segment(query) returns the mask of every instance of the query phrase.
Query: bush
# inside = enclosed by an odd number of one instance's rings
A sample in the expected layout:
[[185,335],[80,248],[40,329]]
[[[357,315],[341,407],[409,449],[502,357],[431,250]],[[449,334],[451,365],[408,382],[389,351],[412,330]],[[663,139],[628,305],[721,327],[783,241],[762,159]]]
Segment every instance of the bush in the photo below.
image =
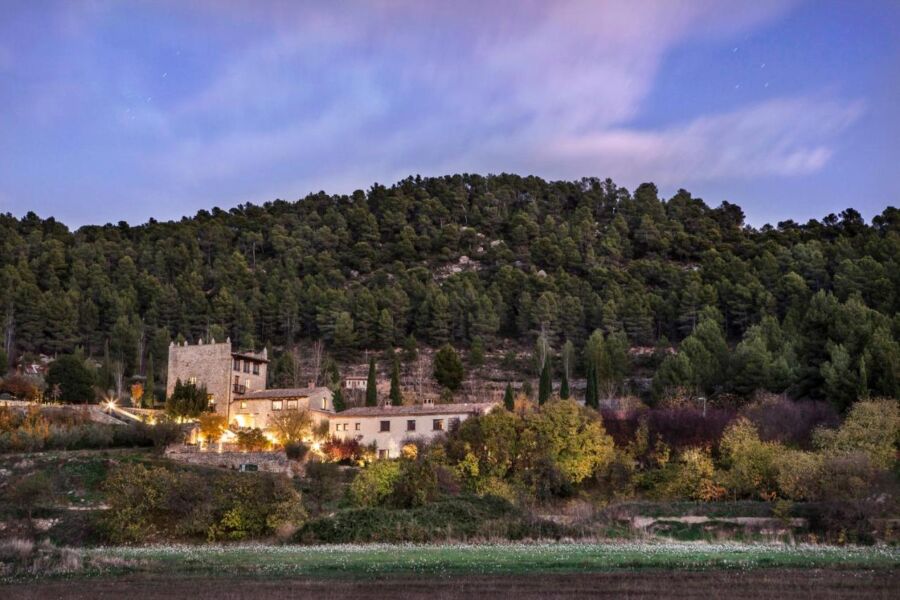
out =
[[301,462],[308,452],[309,448],[301,442],[297,441],[298,442],[289,442],[284,445],[285,454],[288,459]]
[[357,462],[363,459],[365,450],[356,438],[344,439],[344,440],[334,437],[323,443],[322,450],[326,457],[333,461],[346,463]]
[[370,507],[383,505],[393,493],[395,484],[400,476],[400,462],[395,460],[380,460],[369,465],[359,472],[351,484],[348,493],[349,500],[354,505],[360,507]]
[[815,445],[828,454],[833,455],[854,452],[862,452],[868,455],[874,465],[886,469],[892,467],[896,460],[898,442],[900,442],[900,410],[896,399],[878,399],[857,402],[851,409],[843,424],[836,430],[819,429],[814,436]]
[[755,425],[762,440],[804,447],[810,446],[814,429],[821,427],[836,427],[839,423],[839,417],[830,403],[817,401],[792,401],[782,397],[768,396],[744,409],[743,414]]
[[761,441],[755,427],[748,419],[740,418],[725,431],[720,446],[723,462],[727,469],[724,478],[725,485],[734,496],[747,497],[757,496],[763,499],[773,499],[776,493],[778,472],[776,461],[784,449],[779,444]]
[[306,516],[300,496],[286,477],[263,473],[206,472],[202,475],[189,471],[174,471],[161,467],[146,467],[140,464],[124,464],[112,471],[103,485],[109,510],[104,512],[103,521],[108,539],[115,543],[175,540],[239,540],[289,534],[304,523]]
[[239,449],[249,452],[257,452],[267,450],[270,446],[270,442],[265,436],[263,431],[257,427],[249,430],[239,431],[237,434],[238,441],[237,442]]
[[436,501],[413,509],[362,508],[342,510],[331,516],[310,521],[298,533],[294,540],[304,543],[368,543],[439,542],[493,539],[560,538],[565,532],[562,527],[553,523],[533,519],[502,498],[486,497],[461,497]]
[[337,464],[328,462],[309,462],[306,466],[306,476],[304,480],[304,497],[310,505],[314,508],[316,513],[321,513],[326,505],[339,499],[343,494],[343,488],[342,484],[343,478],[341,469]]

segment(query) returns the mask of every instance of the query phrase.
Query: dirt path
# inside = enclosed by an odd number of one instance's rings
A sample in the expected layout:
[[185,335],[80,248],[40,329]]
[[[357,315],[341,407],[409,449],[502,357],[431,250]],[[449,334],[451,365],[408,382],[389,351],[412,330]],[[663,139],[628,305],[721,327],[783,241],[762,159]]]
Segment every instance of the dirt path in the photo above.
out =
[[13,599],[139,600],[153,598],[227,600],[241,598],[268,599],[272,598],[361,599],[387,598],[398,599],[423,599],[488,597],[527,600],[546,598],[597,598],[658,599],[662,598],[697,599],[721,598],[736,599],[788,598],[826,600],[842,598],[894,599],[900,586],[900,572],[884,570],[873,571],[756,569],[749,571],[648,571],[561,575],[504,576],[444,578],[393,578],[373,580],[295,580],[235,579],[227,577],[195,578],[129,577],[114,579],[60,581],[0,586],[0,598]]

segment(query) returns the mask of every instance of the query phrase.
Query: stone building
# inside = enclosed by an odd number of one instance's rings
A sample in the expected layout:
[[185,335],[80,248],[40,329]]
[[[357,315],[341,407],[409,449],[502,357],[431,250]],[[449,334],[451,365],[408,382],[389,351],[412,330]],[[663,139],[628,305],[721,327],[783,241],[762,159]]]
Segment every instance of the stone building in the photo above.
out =
[[414,439],[429,441],[436,436],[455,429],[464,420],[475,415],[485,414],[500,406],[499,402],[482,403],[428,404],[401,406],[357,407],[333,414],[330,419],[330,429],[331,435],[340,439],[356,439],[363,445],[375,444],[379,458],[393,458],[399,456],[401,448],[406,441]]
[[321,415],[333,412],[331,400],[331,391],[326,388],[303,388],[270,390],[266,388],[268,360],[266,348],[260,353],[234,351],[228,338],[224,343],[199,343],[194,345],[170,343],[169,351],[168,371],[166,395],[171,396],[176,380],[206,387],[210,403],[218,414],[225,416],[230,426],[266,428],[269,417],[274,413],[291,408],[308,408],[322,419]]

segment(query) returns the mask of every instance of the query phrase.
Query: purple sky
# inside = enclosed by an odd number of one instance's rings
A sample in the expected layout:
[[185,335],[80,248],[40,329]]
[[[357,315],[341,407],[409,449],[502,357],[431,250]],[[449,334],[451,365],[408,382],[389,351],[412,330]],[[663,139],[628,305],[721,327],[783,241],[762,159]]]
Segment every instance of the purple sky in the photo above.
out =
[[428,2],[424,0],[303,2],[0,0],[0,211],[54,216],[70,225],[176,218],[216,206],[300,197],[320,189],[341,194],[379,182],[389,184],[410,174],[437,175],[458,172],[535,174],[550,179],[607,176],[630,188],[654,180],[666,196],[683,186],[715,206],[725,199],[742,205],[751,224],[818,217],[853,205],[868,218],[900,199],[900,1],[695,0]]

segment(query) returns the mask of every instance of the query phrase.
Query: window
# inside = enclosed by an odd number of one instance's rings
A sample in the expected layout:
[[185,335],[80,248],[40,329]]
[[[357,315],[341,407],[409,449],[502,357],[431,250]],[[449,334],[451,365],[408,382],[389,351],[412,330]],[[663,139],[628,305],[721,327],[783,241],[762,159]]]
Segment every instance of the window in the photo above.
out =
[[298,402],[295,398],[294,400],[287,400],[287,409],[290,410],[296,410],[298,407]]
[[322,406],[321,405],[322,410],[327,410],[327,399],[323,398],[321,402]]
[[434,419],[433,422],[433,430],[436,431],[442,431],[444,428],[444,424],[443,419]]
[[380,432],[389,432],[390,430],[390,421],[386,420],[382,420],[384,421],[380,421]]
[[241,361],[238,359],[234,359],[233,364],[233,370],[236,371],[240,371],[241,365]]
[[407,425],[406,430],[409,431],[416,431],[416,421],[413,419],[409,420],[407,420]]
[[341,424],[339,423],[338,422],[335,426],[335,431],[340,431],[341,429]]
[[380,459],[384,459],[388,458],[388,450],[384,449],[385,450],[378,450],[378,456]]
[[272,403],[272,410],[274,411],[278,411],[282,410],[283,406],[283,401],[281,400],[273,400]]
[[247,401],[241,401],[240,406],[241,409],[246,409],[247,407]]
[[250,362],[248,361],[244,361],[243,365],[243,369],[244,373],[249,373],[250,371]]
[[195,377],[190,377],[189,379],[189,383],[192,385],[196,385],[197,383],[197,378]]
[[358,431],[360,430],[361,426],[362,425],[358,422],[356,423],[355,424],[355,430]]
[[449,420],[449,430],[453,432],[457,431],[459,428],[460,422],[460,418],[456,417],[454,417]]
[[259,363],[253,363],[253,374],[255,375],[259,375],[260,372],[260,368]]
[[213,395],[212,394],[208,394],[207,397],[209,406],[214,407],[215,405],[215,399]]

